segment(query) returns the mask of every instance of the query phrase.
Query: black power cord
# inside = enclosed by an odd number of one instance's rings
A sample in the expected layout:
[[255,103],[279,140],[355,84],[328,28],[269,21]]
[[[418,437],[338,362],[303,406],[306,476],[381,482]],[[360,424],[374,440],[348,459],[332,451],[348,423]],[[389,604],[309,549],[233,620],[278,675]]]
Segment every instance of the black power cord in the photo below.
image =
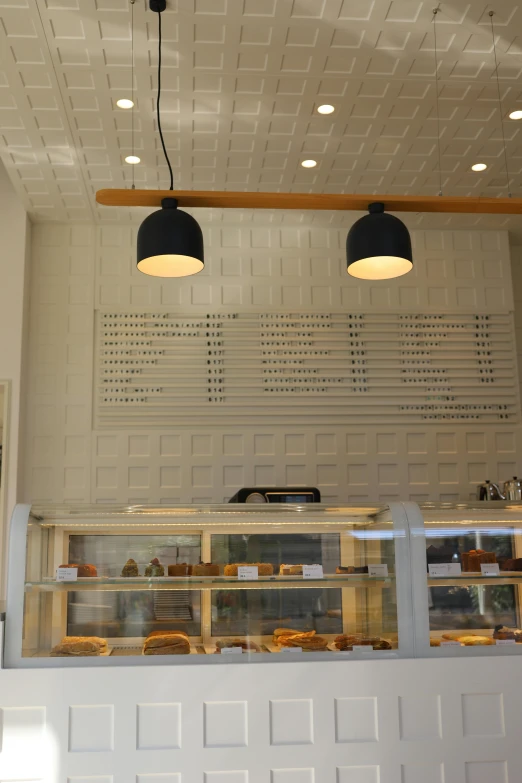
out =
[[160,138],[164,154],[170,174],[170,185],[169,190],[173,190],[173,170],[168,155],[162,131],[160,109],[161,87],[162,48],[162,27],[161,14],[166,8],[166,0],[149,0],[149,6],[152,11],[158,13],[158,78],[157,101],[156,103],[158,127]]

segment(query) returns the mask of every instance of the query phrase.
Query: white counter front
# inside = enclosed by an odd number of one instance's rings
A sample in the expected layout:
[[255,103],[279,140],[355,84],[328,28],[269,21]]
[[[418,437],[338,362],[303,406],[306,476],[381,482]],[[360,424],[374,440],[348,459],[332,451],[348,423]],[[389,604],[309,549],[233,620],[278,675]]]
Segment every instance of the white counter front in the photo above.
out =
[[409,660],[229,666],[46,670],[0,670],[1,741],[0,781],[42,783],[519,783],[522,769],[522,666],[518,658]]

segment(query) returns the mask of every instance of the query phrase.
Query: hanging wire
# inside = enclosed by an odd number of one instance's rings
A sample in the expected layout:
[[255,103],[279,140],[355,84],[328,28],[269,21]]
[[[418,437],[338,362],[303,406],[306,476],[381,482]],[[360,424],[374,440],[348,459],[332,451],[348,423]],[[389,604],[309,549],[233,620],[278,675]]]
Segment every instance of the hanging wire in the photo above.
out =
[[161,57],[162,53],[162,31],[161,12],[158,10],[158,41],[159,39],[158,48],[158,80],[157,103],[157,113],[158,129],[164,154],[170,174],[170,185],[169,190],[173,190],[173,173],[170,161],[168,155],[164,139],[161,125],[160,108],[161,86],[161,67],[162,61]]
[[512,198],[512,194],[510,188],[510,179],[506,143],[504,128],[502,103],[499,79],[498,67],[495,38],[493,17],[495,12],[492,9],[489,13],[491,24],[491,29],[493,45],[497,91],[500,120],[503,146],[503,151],[506,174],[508,198]]
[[437,15],[440,11],[440,2],[437,7],[433,9],[434,46],[435,70],[436,111],[437,127],[438,170],[439,178],[439,191],[438,195],[442,197],[442,170],[441,163],[440,120],[439,94],[438,71],[437,29],[436,21]]
[[[134,8],[135,0],[130,0],[131,6],[131,99],[132,103],[131,112],[131,140],[132,156],[135,156],[135,145],[134,122],[134,112],[135,108],[134,101]],[[132,166],[132,189],[135,189],[135,181],[134,166]]]

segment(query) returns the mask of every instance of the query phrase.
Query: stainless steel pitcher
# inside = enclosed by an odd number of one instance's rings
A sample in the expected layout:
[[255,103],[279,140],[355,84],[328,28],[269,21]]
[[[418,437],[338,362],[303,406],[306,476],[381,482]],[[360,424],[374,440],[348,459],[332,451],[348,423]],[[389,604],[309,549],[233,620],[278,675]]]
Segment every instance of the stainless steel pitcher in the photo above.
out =
[[513,479],[505,482],[503,488],[503,493],[506,500],[518,501],[522,500],[522,481],[515,476],[514,475]]
[[506,499],[504,494],[501,491],[498,485],[494,483],[487,479],[485,482],[477,487],[477,499],[485,501],[504,500]]

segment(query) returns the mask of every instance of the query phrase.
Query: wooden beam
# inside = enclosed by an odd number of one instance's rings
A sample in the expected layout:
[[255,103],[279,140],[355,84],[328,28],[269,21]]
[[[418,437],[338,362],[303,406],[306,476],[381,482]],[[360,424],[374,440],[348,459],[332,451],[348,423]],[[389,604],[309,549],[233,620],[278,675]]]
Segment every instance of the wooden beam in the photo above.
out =
[[174,191],[115,189],[107,189],[96,192],[96,202],[106,206],[129,207],[160,207],[163,198],[174,197],[178,200],[180,207],[205,208],[307,210],[366,211],[369,204],[373,202],[383,202],[386,210],[391,212],[501,214],[522,214],[522,198],[488,198],[476,197],[373,195],[244,192],[194,191]]

